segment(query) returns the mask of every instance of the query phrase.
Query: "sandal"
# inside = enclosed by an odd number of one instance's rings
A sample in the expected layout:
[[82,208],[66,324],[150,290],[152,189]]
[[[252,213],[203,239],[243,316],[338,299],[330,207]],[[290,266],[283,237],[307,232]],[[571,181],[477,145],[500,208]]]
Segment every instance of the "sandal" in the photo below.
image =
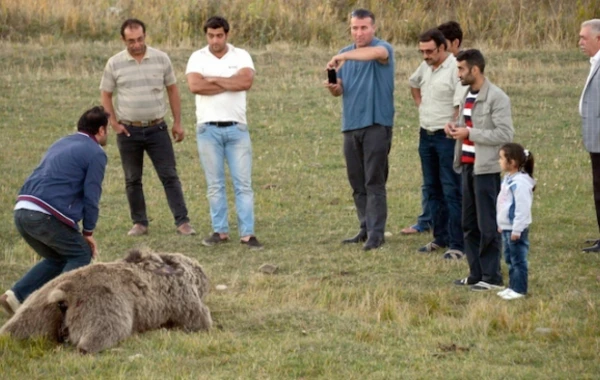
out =
[[425,229],[420,226],[417,224],[407,227],[401,230],[401,234],[407,235],[416,234],[417,234],[429,231],[429,229]]

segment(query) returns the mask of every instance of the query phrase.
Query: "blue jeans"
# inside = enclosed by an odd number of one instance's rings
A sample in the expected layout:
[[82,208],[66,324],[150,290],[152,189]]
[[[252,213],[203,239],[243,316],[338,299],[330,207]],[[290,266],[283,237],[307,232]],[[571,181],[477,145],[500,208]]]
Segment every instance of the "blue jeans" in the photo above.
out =
[[174,217],[176,227],[189,221],[188,214],[181,185],[176,168],[176,162],[174,152],[167,125],[165,122],[151,127],[140,127],[126,126],[130,136],[128,137],[124,134],[117,134],[117,144],[120,154],[125,177],[126,189],[131,218],[134,224],[149,225],[142,182],[144,152],[147,152],[165,191],[169,207]]
[[427,189],[424,185],[420,187],[422,193],[421,200],[422,212],[417,218],[417,226],[423,231],[427,231],[431,229],[433,223],[429,203],[429,197]]
[[239,124],[222,128],[221,127],[205,124],[198,124],[196,129],[197,137],[197,143],[200,159],[205,175],[208,189],[207,196],[209,202],[213,232],[224,233],[229,233],[228,216],[228,208],[225,185],[225,161],[227,161],[233,184],[235,196],[235,203],[240,237],[254,235],[254,198],[251,179],[252,163],[252,152],[251,141],[247,124]]
[[528,264],[527,257],[529,248],[528,229],[525,229],[518,240],[514,241],[511,240],[512,231],[508,230],[502,230],[502,236],[504,247],[504,253],[505,261],[509,267],[509,288],[518,293],[523,294],[527,294],[528,288]]
[[460,176],[454,171],[453,162],[455,141],[447,138],[443,130],[430,133],[421,127],[420,132],[419,151],[423,176],[424,192],[428,198],[429,210],[433,218],[433,230],[434,242],[439,245],[462,251],[464,247],[461,217],[462,203],[461,181]]
[[91,249],[84,239],[81,233],[61,222],[53,216],[36,211],[24,210],[16,210],[14,214],[14,221],[17,229],[25,240],[43,259],[35,265],[13,286],[12,290],[21,304],[29,295],[60,274],[86,265],[91,262],[92,254]]

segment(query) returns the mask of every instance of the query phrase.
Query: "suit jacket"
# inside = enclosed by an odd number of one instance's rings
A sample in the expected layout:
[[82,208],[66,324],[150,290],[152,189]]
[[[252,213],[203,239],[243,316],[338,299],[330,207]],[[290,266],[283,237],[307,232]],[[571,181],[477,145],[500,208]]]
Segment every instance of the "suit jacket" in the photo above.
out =
[[584,146],[589,153],[600,153],[600,63],[597,62],[587,81],[582,93],[581,102],[582,133]]

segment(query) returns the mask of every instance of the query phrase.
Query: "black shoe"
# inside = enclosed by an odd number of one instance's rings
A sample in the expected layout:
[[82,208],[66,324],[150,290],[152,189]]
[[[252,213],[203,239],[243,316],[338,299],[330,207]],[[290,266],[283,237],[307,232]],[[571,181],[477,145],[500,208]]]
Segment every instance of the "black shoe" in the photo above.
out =
[[260,250],[264,248],[264,246],[259,242],[255,236],[251,236],[248,241],[244,241],[242,240],[239,242],[243,245],[246,245],[249,249],[256,250]]
[[462,286],[468,286],[477,284],[480,281],[473,281],[468,278],[470,277],[466,277],[461,279],[456,280],[453,282],[455,285]]
[[213,234],[203,239],[201,242],[204,246],[213,246],[219,244],[224,243],[228,241],[228,238],[221,238],[219,233],[218,232],[214,232]]
[[351,238],[346,239],[342,241],[342,244],[355,244],[367,241],[367,233],[362,231],[360,231],[357,235]]
[[588,247],[582,249],[583,252],[600,252],[600,240],[596,240],[592,246]]
[[443,249],[447,246],[444,244],[438,244],[432,241],[432,242],[426,244],[425,246],[418,248],[418,252],[424,253],[428,253]]
[[498,284],[494,284],[485,282],[483,281],[479,281],[479,282],[471,286],[471,291],[484,292],[492,290],[495,291],[499,291],[504,289],[504,287],[502,283]]
[[365,252],[366,251],[379,248],[380,247],[385,243],[385,239],[383,238],[369,238],[363,246],[362,248]]

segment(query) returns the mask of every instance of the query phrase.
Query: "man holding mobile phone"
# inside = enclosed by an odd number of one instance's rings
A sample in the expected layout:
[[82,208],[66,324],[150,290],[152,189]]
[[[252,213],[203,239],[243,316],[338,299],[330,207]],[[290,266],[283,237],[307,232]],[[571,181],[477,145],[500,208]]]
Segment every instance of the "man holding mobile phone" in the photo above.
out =
[[344,48],[327,63],[327,69],[335,69],[337,73],[336,83],[332,84],[326,81],[325,85],[333,96],[342,96],[343,100],[342,130],[344,138],[344,152],[348,178],[353,191],[353,196],[359,221],[359,230],[357,236],[343,240],[343,244],[364,242],[363,251],[379,248],[384,242],[384,236],[387,214],[386,184],[388,175],[388,157],[391,147],[394,112],[394,62],[393,49],[389,43],[375,37],[375,16],[370,10],[358,9],[351,13],[350,20],[351,35],[354,43]]

